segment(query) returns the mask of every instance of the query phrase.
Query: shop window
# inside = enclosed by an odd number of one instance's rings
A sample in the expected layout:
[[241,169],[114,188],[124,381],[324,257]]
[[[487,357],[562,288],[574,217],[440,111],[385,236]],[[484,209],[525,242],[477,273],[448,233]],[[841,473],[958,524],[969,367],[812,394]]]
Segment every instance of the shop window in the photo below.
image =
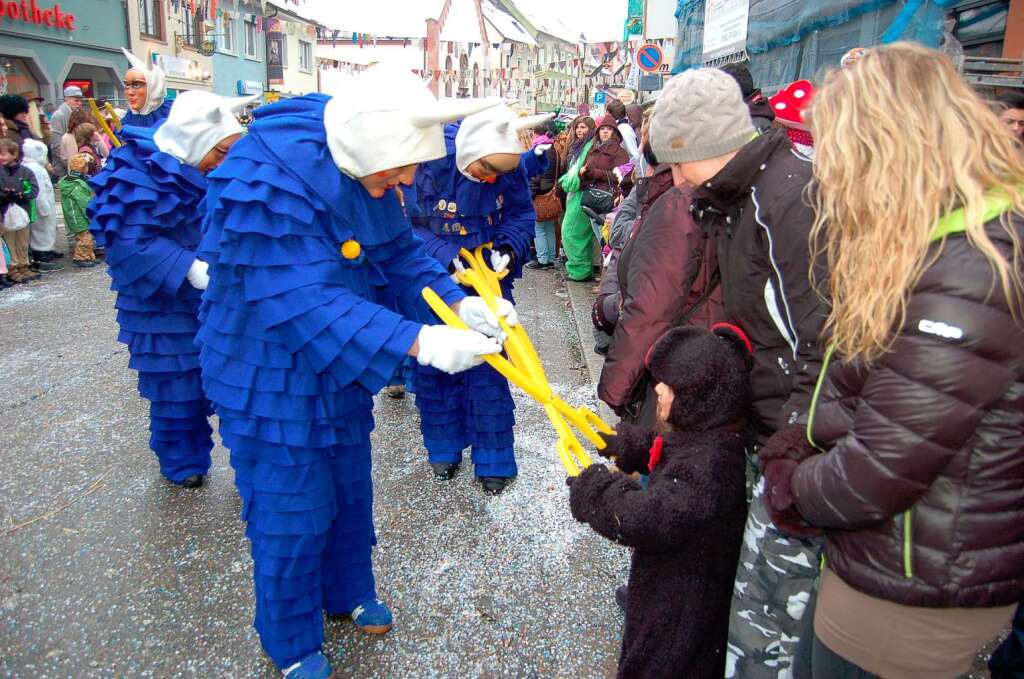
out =
[[258,51],[257,34],[255,20],[251,21],[247,20],[243,22],[244,34],[244,53],[247,58],[254,59],[258,59]]
[[0,93],[20,94],[30,92],[41,92],[39,83],[33,74],[28,64],[24,59],[0,55]]
[[231,54],[235,54],[235,39],[234,34],[236,21],[228,14],[223,14],[217,18],[217,27],[216,31],[217,45],[219,51]]
[[973,2],[962,2],[952,11],[956,21],[954,34],[969,55],[990,56],[1001,56],[1009,12],[1009,0],[977,0]]
[[183,15],[184,41],[186,45],[194,49],[200,49],[202,45],[203,35],[203,28],[200,13],[194,12],[187,6],[183,8]]
[[139,6],[139,25],[140,33],[145,37],[153,38],[159,40],[163,40],[163,4],[162,0],[138,0]]
[[312,71],[312,47],[311,43],[305,41],[299,40],[299,62],[298,66],[299,70],[308,73]]
[[452,97],[453,94],[452,89],[452,84],[450,74],[452,70],[453,64],[451,56],[446,57],[445,76],[445,97]]

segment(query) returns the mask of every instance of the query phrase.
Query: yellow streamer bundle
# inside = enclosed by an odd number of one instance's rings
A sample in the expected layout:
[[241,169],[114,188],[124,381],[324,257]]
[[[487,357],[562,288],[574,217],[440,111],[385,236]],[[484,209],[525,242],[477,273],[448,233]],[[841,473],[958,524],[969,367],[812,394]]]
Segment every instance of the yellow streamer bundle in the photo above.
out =
[[[577,430],[599,450],[606,446],[601,434],[614,435],[614,430],[590,409],[583,407],[574,408],[554,394],[534,346],[521,324],[510,326],[500,317],[499,323],[506,336],[503,346],[508,359],[498,355],[487,355],[483,359],[510,382],[517,385],[532,398],[542,405],[557,434],[556,451],[569,476],[576,476],[591,463],[590,458],[571,427]],[[489,243],[478,247],[474,253],[462,248],[459,256],[470,265],[465,270],[457,271],[456,276],[460,283],[473,288],[492,310],[497,312],[497,301],[502,297],[500,281],[508,272],[496,273],[485,263],[483,251],[492,247]],[[431,308],[446,325],[461,329],[468,328],[431,288],[425,288],[421,294]]]

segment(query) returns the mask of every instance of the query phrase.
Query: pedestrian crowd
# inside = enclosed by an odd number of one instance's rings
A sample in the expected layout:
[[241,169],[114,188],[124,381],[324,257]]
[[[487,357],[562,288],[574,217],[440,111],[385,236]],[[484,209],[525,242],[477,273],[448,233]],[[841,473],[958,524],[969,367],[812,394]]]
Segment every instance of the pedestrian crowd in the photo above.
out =
[[[964,82],[948,59],[923,47],[901,44],[851,52],[820,86],[801,80],[766,98],[742,64],[687,71],[673,78],[637,123],[614,101],[603,118],[578,117],[566,128],[560,237],[569,281],[587,281],[602,272],[592,313],[597,352],[606,355],[597,394],[622,420],[604,452],[615,466],[593,465],[571,482],[571,513],[603,536],[634,549],[628,582],[615,594],[626,613],[619,677],[956,677],[969,671],[980,649],[1010,625],[1024,586],[1024,465],[1021,461],[1021,237],[1024,226],[1024,99],[1013,93],[987,103]],[[1018,608],[1013,632],[991,659],[993,677],[1024,677],[1022,614]],[[616,208],[585,210],[596,205],[582,180],[609,181]],[[538,223],[537,259],[527,267],[543,269],[553,260],[546,224]],[[624,123],[635,129],[640,148],[624,157]]]
[[[0,197],[0,210],[3,214],[3,259],[0,263],[0,290],[19,284],[39,280],[42,274],[65,269],[59,261],[70,251],[74,266],[85,268],[95,266],[97,254],[103,256],[103,250],[92,248],[84,211],[92,195],[85,180],[99,171],[110,154],[112,143],[108,134],[99,130],[111,130],[112,120],[105,119],[102,126],[94,114],[83,107],[83,92],[76,85],[64,89],[64,102],[49,117],[39,108],[40,98],[34,93],[0,95],[0,161],[3,165],[3,193]],[[66,228],[67,248],[58,248],[58,201]]]
[[[799,80],[768,98],[741,64],[689,70],[671,78],[652,105],[609,104],[600,119],[518,115],[495,99],[439,101],[411,74],[377,65],[351,78],[336,97],[312,94],[257,109],[246,131],[237,119],[250,101],[191,91],[167,102],[163,73],[133,56],[125,80],[130,110],[115,140],[105,139],[73,86],[48,123],[21,96],[0,96],[0,198],[9,283],[25,282],[54,266],[58,197],[77,266],[106,253],[120,332],[150,411],[150,445],[167,480],[190,489],[201,486],[211,466],[213,412],[233,467],[254,564],[255,626],[266,653],[286,678],[327,679],[335,673],[322,651],[324,614],[348,617],[364,633],[385,634],[394,622],[375,585],[370,436],[374,393],[404,383],[414,392],[429,463],[438,480],[454,479],[469,447],[474,475],[485,493],[502,494],[515,479],[514,404],[507,379],[489,364],[518,320],[513,288],[525,269],[552,270],[563,260],[569,285],[594,285],[594,350],[606,356],[596,393],[621,419],[600,452],[606,459],[567,479],[571,516],[632,551],[628,580],[614,595],[625,612],[618,677],[953,678],[969,671],[980,648],[1014,625],[989,664],[995,679],[1024,676],[1024,325],[1024,99],[1007,94],[995,105],[975,93],[943,54],[908,42],[852,51],[819,84]],[[500,278],[497,301],[478,296],[468,284],[481,262]],[[423,297],[449,309],[453,322],[441,325]]]

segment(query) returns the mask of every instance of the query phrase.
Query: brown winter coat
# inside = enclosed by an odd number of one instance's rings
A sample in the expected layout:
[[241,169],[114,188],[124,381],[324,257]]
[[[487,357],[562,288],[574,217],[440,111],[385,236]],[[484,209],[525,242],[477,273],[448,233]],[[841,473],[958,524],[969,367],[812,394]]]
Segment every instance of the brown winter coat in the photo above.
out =
[[[621,309],[598,386],[599,397],[620,414],[628,408],[637,408],[636,399],[645,395],[636,392],[646,373],[644,362],[648,349],[695,305],[710,284],[715,264],[714,241],[704,235],[691,218],[689,208],[692,198],[692,188],[684,186],[670,188],[658,197],[646,214],[642,214],[618,260],[618,275],[622,296]],[[705,327],[722,320],[721,290],[717,289],[688,320],[689,325]],[[651,193],[658,195],[658,185],[671,180],[671,172],[662,172],[652,177]]]
[[[986,258],[961,235],[949,236],[937,261],[926,269],[908,301],[906,324],[889,351],[868,368],[834,359],[827,370],[810,425],[814,442],[829,452],[805,460],[794,472],[792,488],[798,511],[809,523],[826,528],[828,566],[855,590],[900,604],[929,607],[997,607],[1017,602],[1024,592],[1024,331],[1015,323]],[[993,220],[987,230],[1005,256],[1012,258],[1010,238]],[[1024,238],[1024,218],[1013,221],[1018,237]]]
[[[599,144],[596,131],[594,143],[587,157],[581,179],[581,184],[583,191],[591,187],[612,190],[618,185],[618,181],[612,171],[616,168],[629,162],[628,152],[621,147],[621,136],[616,129],[611,138],[601,146]],[[601,124],[606,124],[607,120],[602,118]],[[615,123],[611,120],[611,126],[615,128]]]

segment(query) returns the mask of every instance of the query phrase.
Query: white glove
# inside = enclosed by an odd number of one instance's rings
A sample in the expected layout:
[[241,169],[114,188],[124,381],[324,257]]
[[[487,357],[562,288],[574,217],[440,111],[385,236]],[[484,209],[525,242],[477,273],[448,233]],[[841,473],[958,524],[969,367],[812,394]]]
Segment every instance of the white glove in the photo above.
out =
[[616,177],[617,183],[621,183],[623,180],[623,175],[622,171],[618,166],[612,170],[614,176]]
[[494,339],[475,331],[457,329],[442,325],[423,326],[418,336],[418,350],[417,361],[420,365],[433,367],[450,374],[455,374],[483,363],[483,356],[501,352],[500,344]]
[[507,254],[503,254],[498,250],[492,250],[490,256],[491,267],[495,273],[499,274],[506,270],[511,260],[511,256]]
[[548,149],[552,148],[552,144],[548,143],[546,144],[541,144],[535,147],[534,150],[535,155],[539,156],[543,156]]
[[209,264],[197,258],[194,260],[187,273],[187,279],[192,286],[199,290],[205,290],[208,286],[210,279],[208,273]]
[[461,257],[458,256],[452,260],[452,265],[454,269],[454,273],[450,274],[450,278],[453,282],[457,284],[461,284],[458,278],[458,274],[466,271],[466,270],[461,260]]
[[500,327],[498,317],[504,318],[508,326],[515,326],[518,322],[517,312],[509,300],[497,299],[497,313],[491,310],[485,301],[481,297],[471,296],[463,299],[460,304],[458,314],[460,319],[473,330],[504,342],[504,333]]

